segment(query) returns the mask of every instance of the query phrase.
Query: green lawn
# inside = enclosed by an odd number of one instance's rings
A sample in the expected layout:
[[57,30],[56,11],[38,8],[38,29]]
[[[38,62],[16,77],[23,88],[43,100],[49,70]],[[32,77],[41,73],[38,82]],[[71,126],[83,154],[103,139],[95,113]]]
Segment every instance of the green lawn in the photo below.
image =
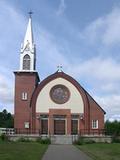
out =
[[40,160],[48,147],[48,145],[36,143],[37,142],[0,142],[0,160]]
[[97,143],[93,144],[86,144],[78,146],[76,146],[86,153],[92,158],[94,159],[92,160],[120,160],[120,143],[105,144],[101,143]]

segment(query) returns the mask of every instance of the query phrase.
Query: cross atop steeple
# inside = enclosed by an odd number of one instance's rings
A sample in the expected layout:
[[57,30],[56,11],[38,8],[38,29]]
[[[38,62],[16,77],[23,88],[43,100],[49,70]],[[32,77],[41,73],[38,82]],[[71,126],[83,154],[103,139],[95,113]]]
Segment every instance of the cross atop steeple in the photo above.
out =
[[58,72],[62,72],[63,65],[62,67],[62,65],[58,65],[57,68],[58,68]]

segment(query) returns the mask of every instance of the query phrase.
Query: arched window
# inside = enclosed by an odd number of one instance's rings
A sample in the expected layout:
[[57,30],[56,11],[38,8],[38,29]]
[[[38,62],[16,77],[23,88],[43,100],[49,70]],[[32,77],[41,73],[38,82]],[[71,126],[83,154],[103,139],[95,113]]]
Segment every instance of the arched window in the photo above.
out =
[[29,55],[25,55],[23,58],[23,70],[30,70],[30,56]]

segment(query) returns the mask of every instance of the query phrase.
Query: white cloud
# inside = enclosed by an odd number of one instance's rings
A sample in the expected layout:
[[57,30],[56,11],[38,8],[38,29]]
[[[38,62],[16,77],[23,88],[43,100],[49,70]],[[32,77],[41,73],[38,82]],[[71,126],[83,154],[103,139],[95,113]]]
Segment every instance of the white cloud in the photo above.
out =
[[101,84],[100,88],[101,86],[101,91],[106,94],[107,93],[108,94],[109,92],[109,94],[113,93],[120,94],[119,87],[118,88],[119,84],[119,81],[118,83],[112,82],[114,83],[110,82],[106,82],[108,83],[102,84]]
[[14,103],[13,105],[14,97],[14,83],[13,85],[14,81],[13,78],[13,74],[11,70],[7,68],[5,68],[2,66],[1,65],[0,72],[0,111],[4,110],[2,109],[8,109],[6,110],[12,113],[14,113]]
[[5,104],[13,103],[13,91],[12,86],[9,85],[12,85],[12,82],[11,84],[7,78],[6,80],[6,76],[0,74],[0,103]]
[[111,13],[107,16],[106,17],[104,21],[106,22],[105,25],[106,25],[106,29],[104,34],[103,35],[103,40],[104,44],[108,45],[112,45],[118,43],[120,43],[120,27],[119,29],[120,23],[120,8],[114,8],[112,12],[113,13]]
[[104,58],[104,59],[100,57],[96,57],[85,61],[80,60],[79,64],[75,64],[72,66],[69,64],[70,65],[68,69],[69,74],[70,72],[76,77],[80,76],[83,77],[95,79],[101,81],[113,82],[114,81],[120,81],[120,64],[115,61],[114,59],[110,58]]
[[106,118],[107,119],[111,118],[109,117],[114,117],[114,121],[116,116],[113,115],[119,115],[120,111],[120,94],[118,95],[114,94],[116,95],[108,95],[104,96],[106,95],[102,96],[94,96],[94,98],[101,106],[106,112],[107,113]]
[[7,108],[8,110],[9,111],[13,113],[13,103],[14,87],[13,82],[14,84],[13,74],[13,70],[17,64],[19,60],[16,60],[16,57],[19,56],[18,51],[15,50],[18,48],[20,48],[20,46],[17,47],[17,42],[18,40],[20,44],[21,43],[20,38],[21,40],[21,34],[24,29],[25,19],[24,16],[21,15],[18,10],[17,10],[7,2],[3,1],[0,1],[0,34],[1,32],[0,41],[0,67],[1,65],[0,70],[0,110],[3,110],[3,108]]
[[58,14],[56,15],[62,15],[64,12],[66,8],[65,0],[60,0],[59,8],[58,9],[56,13]]
[[[6,2],[0,1],[0,35],[0,65],[6,67],[10,68],[15,68],[15,65],[17,65],[16,57],[20,54],[18,54],[20,47],[21,40],[22,38],[22,34],[25,30],[24,27],[25,21],[25,17],[20,14],[18,9],[17,11],[13,6],[11,6],[8,1],[8,3]],[[14,60],[14,64],[13,62]]]
[[[95,97],[95,100],[96,98],[98,102],[99,100],[99,103],[105,106],[107,110],[107,108],[110,109],[111,108],[112,109],[116,111],[118,111],[120,108],[120,95],[115,95],[117,94],[113,95],[109,95],[102,97],[103,96],[99,97]],[[109,106],[110,108],[108,108]]]
[[98,18],[98,19],[90,23],[83,31],[83,32],[80,33],[80,37],[83,39],[85,39],[87,43],[94,44],[99,40],[100,40],[101,36],[101,32],[104,31],[104,18]]
[[84,30],[82,34],[80,34],[81,38],[85,39],[88,43],[94,44],[99,42],[105,45],[110,47],[112,45],[119,44],[120,42],[120,28],[119,30],[120,22],[120,8],[118,7],[114,7],[116,8],[113,8],[112,12],[111,12],[108,14],[102,17],[100,17],[88,25]]
[[115,114],[117,115],[113,115],[109,118],[109,122],[110,120],[111,122],[116,121],[114,120],[120,121],[120,114]]

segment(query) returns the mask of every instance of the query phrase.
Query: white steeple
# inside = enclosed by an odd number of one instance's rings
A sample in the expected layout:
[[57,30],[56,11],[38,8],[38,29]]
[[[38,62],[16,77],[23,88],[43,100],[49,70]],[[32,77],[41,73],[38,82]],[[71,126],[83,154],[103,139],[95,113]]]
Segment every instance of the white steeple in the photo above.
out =
[[33,37],[32,24],[32,18],[31,16],[32,12],[29,12],[29,19],[26,32],[24,39],[24,41],[22,45],[21,46],[20,62],[20,71],[35,71],[36,54],[35,46]]

